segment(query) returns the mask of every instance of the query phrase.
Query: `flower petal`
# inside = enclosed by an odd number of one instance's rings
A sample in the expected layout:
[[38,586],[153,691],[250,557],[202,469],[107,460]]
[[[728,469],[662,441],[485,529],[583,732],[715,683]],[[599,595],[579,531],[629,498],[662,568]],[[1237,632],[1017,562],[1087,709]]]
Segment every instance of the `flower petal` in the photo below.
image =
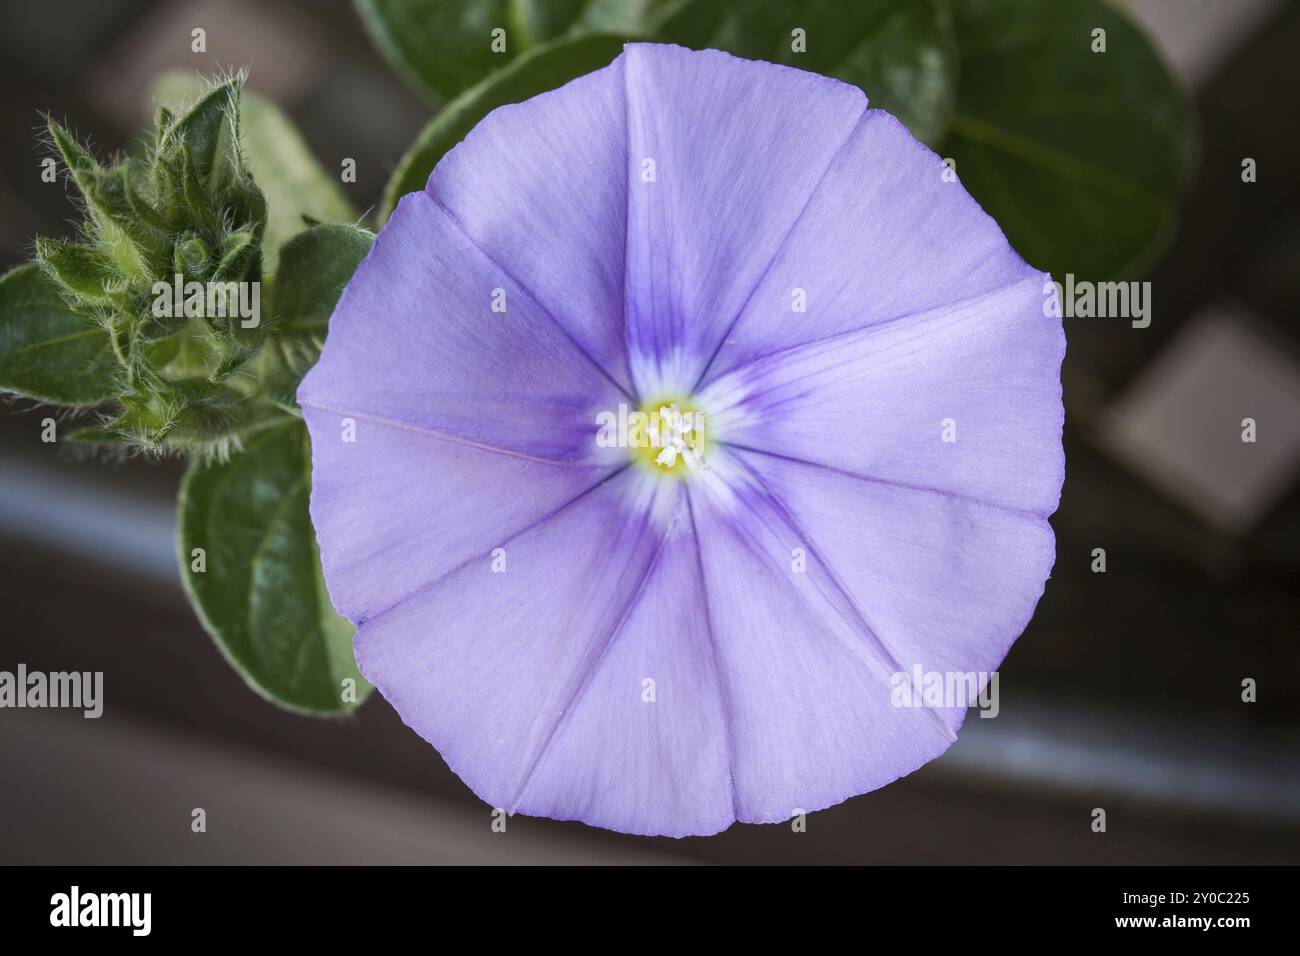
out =
[[628,468],[503,544],[506,560],[504,571],[494,571],[487,557],[431,581],[425,588],[360,624],[356,641],[358,665],[408,724],[438,749],[451,768],[489,805],[513,811],[574,700],[595,671],[648,579],[665,532],[655,498],[672,485],[647,481]]
[[983,211],[937,155],[915,139],[895,117],[881,111],[870,110],[838,155],[743,311],[735,321],[709,371],[710,379],[771,352],[982,295],[1037,274],[1012,250],[996,222]]
[[1043,279],[1030,278],[976,298],[774,353],[712,382],[699,401],[711,413],[710,424],[715,440],[827,466],[864,477],[977,499],[1045,516],[1056,510],[1064,473],[1061,434],[1063,416],[1059,371],[1065,345],[1060,320],[1043,315]]
[[491,563],[493,549],[588,492],[611,472],[610,468],[541,461],[465,444],[373,420],[358,423],[355,441],[344,441],[341,416],[306,405],[303,412],[312,437],[313,491],[310,502],[330,595],[337,609],[355,623],[366,620],[470,561]]
[[674,46],[632,44],[626,48],[628,213],[627,228],[627,332],[633,378],[641,396],[687,395],[817,188],[822,177],[864,113],[866,98],[855,88],[815,74],[735,58],[717,51],[693,52]]
[[631,389],[621,317],[623,313],[627,185],[623,174],[627,144],[622,55],[610,65],[526,102],[497,108],[437,164],[425,192],[448,211],[480,248],[522,285],[623,388]]
[[[490,805],[646,834],[712,834],[733,821],[778,822],[883,785],[945,751],[965,716],[965,706],[898,707],[896,677],[913,665],[940,673],[993,671],[1030,616],[1054,557],[1049,515],[1061,491],[1060,321],[1043,316],[1044,285],[932,155],[852,88],[812,74],[671,47],[632,45],[609,67],[532,101],[492,113],[396,211],[341,299],[321,361],[299,389],[314,451],[312,510],[332,598],[357,624],[358,664],[398,711]],[[633,399],[687,399],[709,417],[705,469],[677,478],[650,474],[623,449],[596,448],[597,416]]]
[[962,714],[893,706],[893,676],[903,665],[818,557],[810,552],[801,571],[795,549],[809,547],[805,536],[762,486],[732,481],[734,496],[720,497],[698,493],[696,484],[689,491],[722,684],[726,691],[738,819],[747,822],[779,822],[800,812],[821,809],[886,784],[941,754],[950,744]]
[[[1028,624],[1055,559],[1054,536],[1047,519],[975,501],[856,478],[817,466],[748,452],[738,452],[797,535],[809,560],[825,566],[906,671],[918,665],[924,672],[986,675],[994,671]],[[944,714],[956,732],[962,713]]]
[[630,833],[677,836],[714,833],[728,827],[735,820],[725,707],[719,682],[692,528],[680,487],[672,489],[679,503],[653,567],[633,607],[570,706],[549,747],[521,794],[517,808],[523,813],[577,820]]
[[[352,278],[331,318],[326,345],[319,360],[300,385],[297,398],[303,406],[364,422],[428,433],[539,458],[572,461],[592,458],[595,415],[627,399],[617,386],[574,342],[570,336],[465,235],[456,223],[424,192],[405,196]],[[494,301],[505,303],[505,314],[493,311]]]

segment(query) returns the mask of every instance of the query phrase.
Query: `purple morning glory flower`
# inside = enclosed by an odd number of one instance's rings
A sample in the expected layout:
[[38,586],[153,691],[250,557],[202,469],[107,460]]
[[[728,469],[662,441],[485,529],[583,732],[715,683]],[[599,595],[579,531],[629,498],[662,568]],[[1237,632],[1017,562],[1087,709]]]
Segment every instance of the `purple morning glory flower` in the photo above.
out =
[[638,43],[605,68],[529,101],[496,110],[438,164],[425,190],[405,197],[340,299],[320,361],[299,389],[314,451],[312,509],[331,598],[357,626],[357,663],[399,713],[490,806],[643,834],[709,834],[737,821],[778,822],[879,787],[939,756],[956,737],[966,705],[898,706],[896,674],[993,672],[1030,619],[1055,556],[1049,518],[1063,483],[1060,320],[1044,316],[1044,276],[1028,267],[935,155],[854,88],[818,75],[710,52]]

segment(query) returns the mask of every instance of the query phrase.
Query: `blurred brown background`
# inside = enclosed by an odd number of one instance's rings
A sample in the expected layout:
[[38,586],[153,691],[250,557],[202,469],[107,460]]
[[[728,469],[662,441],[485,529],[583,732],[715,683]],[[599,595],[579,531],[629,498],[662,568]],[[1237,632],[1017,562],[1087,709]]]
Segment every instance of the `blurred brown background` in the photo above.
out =
[[[1034,621],[1001,670],[1001,715],[971,720],[948,755],[897,784],[810,817],[806,834],[781,826],[736,826],[719,837],[677,841],[633,838],[572,824],[513,817],[506,834],[491,833],[489,812],[377,695],[345,723],[286,715],[248,691],[201,630],[181,594],[171,543],[178,462],[84,462],[39,438],[44,410],[13,401],[0,411],[0,669],[103,670],[106,705],[99,721],[60,711],[0,711],[0,863],[275,862],[1300,863],[1300,143],[1294,104],[1300,101],[1300,5],[1279,0],[1134,0],[1129,5],[1190,89],[1202,131],[1201,159],[1172,245],[1150,270],[1155,317],[1147,330],[1122,321],[1066,318],[1067,484],[1057,517],[1058,562]],[[358,182],[344,186],[358,210],[375,204],[389,171],[431,111],[378,60],[348,3],[301,0],[41,0],[0,4],[0,267],[24,260],[35,235],[67,235],[76,217],[61,185],[41,183],[37,132],[48,109],[105,152],[126,147],[146,122],[148,83],[162,69],[251,65],[251,87],[277,100],[295,119],[326,169],[355,157]],[[1202,427],[1250,415],[1261,423],[1257,447]],[[189,52],[193,27],[208,30],[208,54]],[[1258,182],[1240,183],[1242,158],[1257,159]],[[207,810],[208,833],[190,833],[193,807]],[[1090,832],[1092,808],[1107,809],[1108,832]],[[1258,681],[1258,703],[1241,702],[1241,681]],[[1107,573],[1091,572],[1093,548],[1106,549]]]

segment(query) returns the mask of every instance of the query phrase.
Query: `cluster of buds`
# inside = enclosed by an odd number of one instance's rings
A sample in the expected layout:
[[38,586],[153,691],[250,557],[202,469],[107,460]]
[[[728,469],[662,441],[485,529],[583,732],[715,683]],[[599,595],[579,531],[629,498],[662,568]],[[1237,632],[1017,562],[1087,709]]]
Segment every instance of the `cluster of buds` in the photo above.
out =
[[101,441],[127,443],[152,450],[221,453],[263,414],[249,365],[269,331],[257,310],[262,274],[262,241],[267,219],[267,202],[249,174],[239,144],[239,99],[244,77],[238,75],[214,86],[181,116],[160,108],[143,150],[103,166],[64,128],[51,121],[50,136],[80,194],[86,218],[78,241],[37,240],[35,257],[72,309],[104,328],[120,368],[115,411],[96,431]]

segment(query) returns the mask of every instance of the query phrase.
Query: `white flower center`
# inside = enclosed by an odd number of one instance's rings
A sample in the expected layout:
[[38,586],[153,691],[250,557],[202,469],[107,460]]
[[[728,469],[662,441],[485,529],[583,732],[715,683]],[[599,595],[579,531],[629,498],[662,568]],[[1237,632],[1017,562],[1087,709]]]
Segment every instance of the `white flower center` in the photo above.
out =
[[649,433],[652,447],[661,449],[655,459],[655,463],[668,470],[676,466],[679,456],[690,471],[697,471],[703,467],[701,444],[703,429],[703,412],[683,412],[676,403],[659,407],[657,413],[650,418]]

